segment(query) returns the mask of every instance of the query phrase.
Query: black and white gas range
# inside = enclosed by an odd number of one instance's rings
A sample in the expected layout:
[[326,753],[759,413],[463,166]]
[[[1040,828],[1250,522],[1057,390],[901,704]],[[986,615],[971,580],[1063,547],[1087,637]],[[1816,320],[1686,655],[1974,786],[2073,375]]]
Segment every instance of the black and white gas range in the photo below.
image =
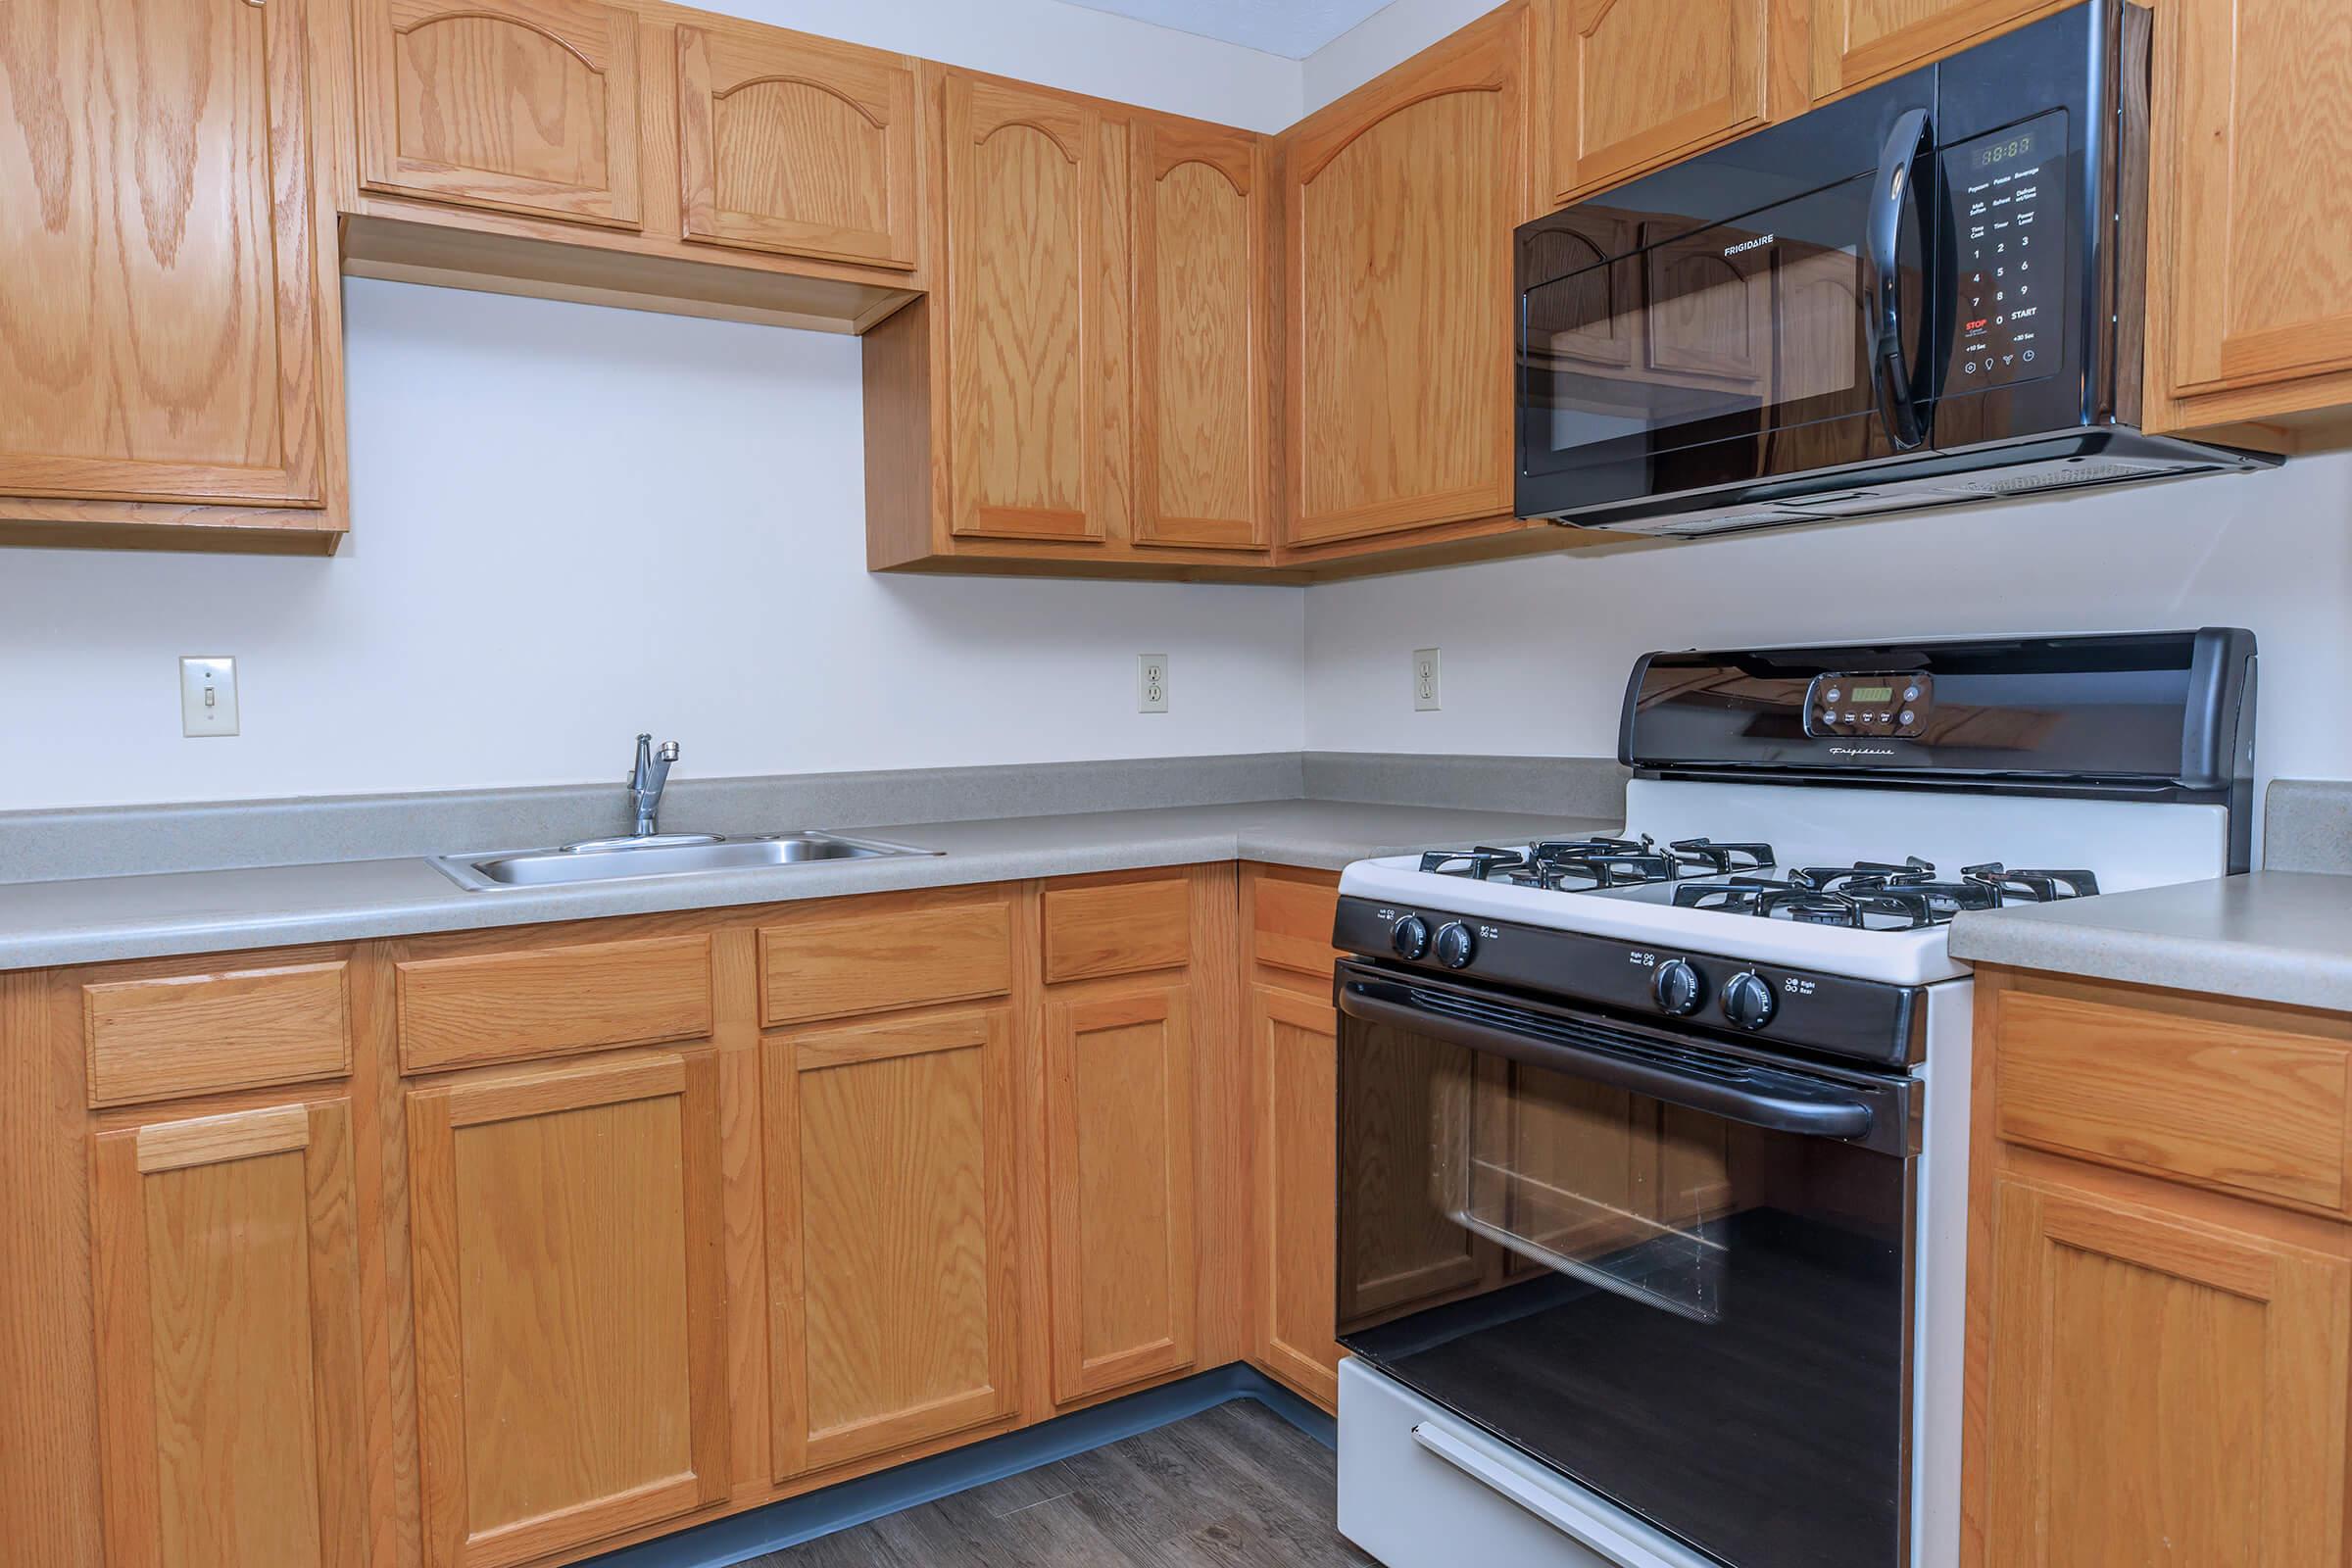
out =
[[1582,841],[1451,848],[1348,866],[1337,917],[1339,1250],[1342,1531],[1392,1567],[1945,1568],[1956,1562],[1971,979],[1949,951],[1949,923],[1976,911],[2219,876],[2246,868],[2256,648],[2248,631],[2200,631],[1650,655],[1636,666],[1621,721],[1620,759],[1633,768],[1623,830]]

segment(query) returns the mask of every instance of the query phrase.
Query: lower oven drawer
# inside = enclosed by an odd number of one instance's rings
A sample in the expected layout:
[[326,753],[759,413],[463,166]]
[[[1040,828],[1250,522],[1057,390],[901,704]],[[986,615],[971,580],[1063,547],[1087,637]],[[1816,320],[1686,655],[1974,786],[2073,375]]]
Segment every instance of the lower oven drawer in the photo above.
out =
[[1338,1523],[1342,1534],[1390,1568],[1721,1568],[1718,1564],[1457,1419],[1352,1358],[1340,1371]]

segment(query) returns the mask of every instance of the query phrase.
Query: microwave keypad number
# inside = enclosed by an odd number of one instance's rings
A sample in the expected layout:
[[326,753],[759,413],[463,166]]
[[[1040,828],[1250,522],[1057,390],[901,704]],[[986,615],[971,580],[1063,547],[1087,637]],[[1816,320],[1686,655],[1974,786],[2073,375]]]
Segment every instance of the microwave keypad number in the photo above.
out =
[[1955,394],[2031,379],[2059,368],[2065,273],[2066,116],[2054,113],[2009,130],[1945,149],[1946,171],[1957,226],[1958,256],[1955,363],[1944,391]]
[[1927,673],[1833,674],[1813,678],[1805,702],[1805,729],[1816,738],[1914,738],[1924,733],[1934,710],[1934,678]]

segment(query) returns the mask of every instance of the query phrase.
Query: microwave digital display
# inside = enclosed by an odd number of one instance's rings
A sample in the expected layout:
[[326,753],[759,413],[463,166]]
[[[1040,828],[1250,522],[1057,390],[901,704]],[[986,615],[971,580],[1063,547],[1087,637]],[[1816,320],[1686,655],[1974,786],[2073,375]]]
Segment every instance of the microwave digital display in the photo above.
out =
[[2008,130],[1947,148],[1943,154],[1957,234],[1958,270],[1955,279],[1955,360],[1944,388],[1947,396],[2010,384],[2051,373],[2063,366],[2067,285],[2067,122],[2065,112],[2054,112]]

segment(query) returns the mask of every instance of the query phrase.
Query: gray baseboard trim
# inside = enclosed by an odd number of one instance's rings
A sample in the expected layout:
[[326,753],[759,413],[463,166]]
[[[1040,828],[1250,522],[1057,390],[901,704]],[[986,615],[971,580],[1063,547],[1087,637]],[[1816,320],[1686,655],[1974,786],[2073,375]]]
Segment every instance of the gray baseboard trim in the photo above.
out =
[[2263,867],[2272,870],[2352,874],[2352,780],[2277,779],[2266,793],[2263,825]]
[[1238,1398],[1253,1398],[1327,1446],[1336,1446],[1336,1422],[1247,1364],[1236,1364],[748,1512],[676,1533],[593,1559],[581,1568],[722,1568],[1133,1437]]

